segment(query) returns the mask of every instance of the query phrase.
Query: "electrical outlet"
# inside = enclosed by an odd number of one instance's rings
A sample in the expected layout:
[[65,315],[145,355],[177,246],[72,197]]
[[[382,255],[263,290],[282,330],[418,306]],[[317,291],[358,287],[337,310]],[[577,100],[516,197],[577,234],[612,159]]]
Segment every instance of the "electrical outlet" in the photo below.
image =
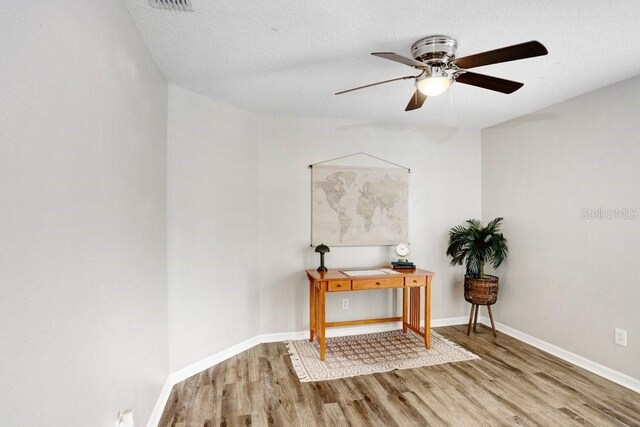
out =
[[342,301],[342,309],[344,310],[349,309],[349,299],[347,298],[343,298]]
[[615,328],[615,344],[625,347],[627,347],[627,331],[621,329]]

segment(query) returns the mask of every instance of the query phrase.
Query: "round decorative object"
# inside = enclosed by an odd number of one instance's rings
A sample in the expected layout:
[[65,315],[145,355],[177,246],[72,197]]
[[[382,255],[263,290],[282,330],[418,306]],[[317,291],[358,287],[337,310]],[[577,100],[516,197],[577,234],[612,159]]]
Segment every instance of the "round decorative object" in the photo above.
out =
[[397,255],[401,257],[405,257],[409,255],[411,251],[409,245],[405,244],[406,243],[402,243],[397,245],[396,250]]

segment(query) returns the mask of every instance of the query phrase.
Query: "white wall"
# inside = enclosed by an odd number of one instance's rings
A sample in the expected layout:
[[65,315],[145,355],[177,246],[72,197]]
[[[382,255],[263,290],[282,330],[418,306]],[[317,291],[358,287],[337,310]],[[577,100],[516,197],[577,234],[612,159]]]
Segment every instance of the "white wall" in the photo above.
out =
[[[410,167],[409,210],[409,235],[412,251],[410,258],[419,266],[435,272],[432,295],[434,319],[465,315],[466,306],[462,294],[462,270],[450,268],[445,254],[448,228],[468,218],[480,216],[480,132],[451,129],[398,127],[390,125],[333,120],[278,117],[263,117],[261,121],[260,148],[260,333],[298,331],[308,329],[308,284],[304,270],[319,266],[319,257],[310,246],[311,190],[309,164],[353,153],[364,152]],[[346,320],[397,315],[399,292],[390,290],[386,296],[383,292],[352,292],[329,295],[327,299],[327,320]],[[393,247],[333,247],[325,257],[328,268],[388,265],[396,256]],[[341,298],[350,298],[350,310],[341,310]],[[360,162],[362,158],[350,158],[345,163]]]
[[146,422],[168,373],[165,220],[166,196],[166,84],[141,39],[126,8],[118,1],[94,2],[64,0],[58,1],[4,2],[0,18],[0,208],[0,406],[3,426],[113,426],[118,409],[134,408],[137,423]]
[[[168,205],[170,341],[171,369],[175,371],[257,334],[306,330],[308,326],[308,287],[304,269],[318,267],[318,257],[310,246],[310,163],[362,151],[411,167],[410,186],[410,235],[415,263],[436,272],[433,294],[433,318],[460,316],[466,313],[461,287],[461,269],[450,269],[445,253],[448,228],[468,218],[480,216],[480,132],[446,129],[416,129],[334,120],[258,116],[170,85],[169,96],[169,179]],[[338,320],[391,315],[398,307],[398,299],[376,292],[349,293],[351,309],[341,311],[339,299],[345,294],[328,298],[328,317]],[[391,247],[360,247],[356,248],[333,248],[326,261],[330,267],[387,265],[395,256]]]
[[168,156],[169,335],[171,371],[175,371],[253,336],[258,333],[258,127],[256,119],[249,113],[171,85],[169,91]]
[[[504,235],[509,239],[510,256],[505,266],[498,271],[502,285],[495,313],[498,321],[640,380],[640,311],[637,306],[640,299],[640,266],[637,247],[640,242],[640,217],[631,213],[630,208],[640,209],[640,123],[637,118],[640,107],[640,78],[635,78],[570,100],[485,130],[482,134],[482,209],[484,221],[500,215],[505,217]],[[626,209],[635,219],[583,219],[583,209]],[[628,348],[613,345],[615,327],[628,330]]]

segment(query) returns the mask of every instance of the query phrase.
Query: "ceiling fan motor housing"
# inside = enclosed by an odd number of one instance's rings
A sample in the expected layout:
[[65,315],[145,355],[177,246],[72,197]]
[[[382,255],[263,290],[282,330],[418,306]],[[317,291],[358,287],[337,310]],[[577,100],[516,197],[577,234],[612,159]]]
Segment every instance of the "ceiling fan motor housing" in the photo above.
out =
[[439,35],[429,36],[419,40],[412,45],[411,52],[413,58],[426,64],[433,66],[442,66],[446,65],[455,57],[457,46],[457,41],[449,36]]

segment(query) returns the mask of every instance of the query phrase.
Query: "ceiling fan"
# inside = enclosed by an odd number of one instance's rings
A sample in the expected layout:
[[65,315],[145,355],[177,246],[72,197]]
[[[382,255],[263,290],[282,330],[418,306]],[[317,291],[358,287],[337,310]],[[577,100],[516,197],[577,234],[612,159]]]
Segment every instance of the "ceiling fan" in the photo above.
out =
[[453,82],[457,82],[475,86],[507,94],[512,93],[522,87],[522,83],[468,71],[468,69],[499,63],[546,55],[548,51],[539,41],[531,41],[459,58],[455,57],[457,46],[457,41],[449,36],[437,35],[424,38],[414,43],[411,48],[413,59],[391,52],[374,52],[372,55],[404,64],[417,69],[419,74],[406,76],[374,83],[338,92],[337,95],[399,80],[415,79],[416,90],[404,111],[414,110],[421,107],[428,96],[437,96],[445,92]]

